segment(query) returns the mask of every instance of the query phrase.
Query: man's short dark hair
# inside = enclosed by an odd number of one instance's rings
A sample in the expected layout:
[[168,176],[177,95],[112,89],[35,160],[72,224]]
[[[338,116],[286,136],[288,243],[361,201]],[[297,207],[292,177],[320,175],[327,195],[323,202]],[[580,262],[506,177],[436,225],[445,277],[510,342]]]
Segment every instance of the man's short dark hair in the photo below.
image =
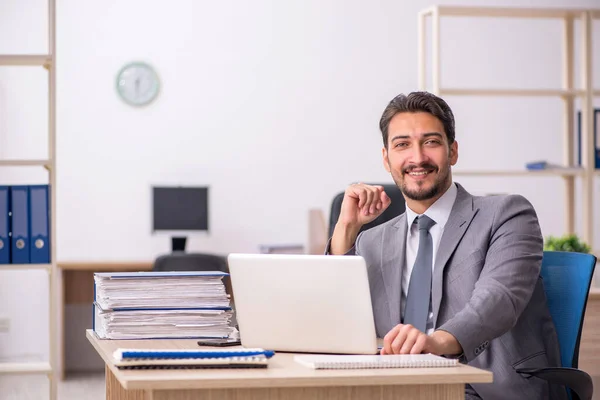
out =
[[407,95],[401,94],[391,100],[385,109],[380,120],[380,128],[383,138],[384,145],[387,149],[388,143],[388,130],[390,122],[396,114],[404,112],[426,112],[438,118],[442,123],[450,146],[455,140],[455,123],[453,113],[451,109],[443,99],[431,93],[422,91],[412,92]]

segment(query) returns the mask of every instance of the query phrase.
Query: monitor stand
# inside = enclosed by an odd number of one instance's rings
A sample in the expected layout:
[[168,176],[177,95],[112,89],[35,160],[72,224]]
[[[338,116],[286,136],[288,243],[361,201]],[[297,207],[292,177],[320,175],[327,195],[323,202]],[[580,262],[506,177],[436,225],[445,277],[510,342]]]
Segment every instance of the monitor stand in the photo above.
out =
[[172,246],[172,252],[185,252],[186,243],[187,237],[173,237],[171,238]]

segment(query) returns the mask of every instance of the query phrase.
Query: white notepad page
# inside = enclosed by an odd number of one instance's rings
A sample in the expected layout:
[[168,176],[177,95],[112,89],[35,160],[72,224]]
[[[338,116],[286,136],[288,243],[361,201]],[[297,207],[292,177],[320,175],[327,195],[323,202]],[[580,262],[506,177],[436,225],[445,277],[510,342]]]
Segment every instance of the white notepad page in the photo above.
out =
[[450,359],[431,354],[419,354],[411,355],[406,355],[298,355],[294,358],[296,362],[313,369],[355,369],[378,368],[418,368],[441,367],[447,367],[456,366],[458,362],[456,359]]

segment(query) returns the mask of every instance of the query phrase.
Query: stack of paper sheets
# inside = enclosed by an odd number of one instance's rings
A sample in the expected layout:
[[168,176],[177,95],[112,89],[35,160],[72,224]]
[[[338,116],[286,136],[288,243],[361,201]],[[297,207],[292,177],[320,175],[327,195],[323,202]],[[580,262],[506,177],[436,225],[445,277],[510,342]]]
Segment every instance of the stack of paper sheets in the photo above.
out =
[[183,338],[223,338],[234,337],[238,334],[232,323],[232,313],[229,296],[221,279],[228,274],[220,272],[140,272],[136,273],[95,273],[94,331],[102,338],[114,339]]

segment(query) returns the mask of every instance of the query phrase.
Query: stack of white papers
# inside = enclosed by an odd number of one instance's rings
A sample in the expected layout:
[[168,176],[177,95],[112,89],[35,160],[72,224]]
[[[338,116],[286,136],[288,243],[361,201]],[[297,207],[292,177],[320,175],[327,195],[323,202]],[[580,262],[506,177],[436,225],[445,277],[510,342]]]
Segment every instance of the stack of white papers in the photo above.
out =
[[103,309],[132,308],[151,308],[160,307],[197,308],[230,307],[230,301],[221,278],[227,274],[217,272],[187,273],[166,273],[141,272],[134,274],[129,273],[123,274],[95,274],[96,294],[96,301]]
[[184,338],[225,338],[237,336],[237,331],[232,323],[232,313],[229,296],[221,279],[228,274],[220,272],[140,272],[138,273],[98,273],[94,274],[95,284],[94,330],[100,338],[115,339]]
[[113,339],[175,338],[225,338],[230,336],[236,331],[231,325],[232,310],[196,310],[192,309],[160,310],[103,310],[97,306],[95,318],[95,330],[99,337]]

